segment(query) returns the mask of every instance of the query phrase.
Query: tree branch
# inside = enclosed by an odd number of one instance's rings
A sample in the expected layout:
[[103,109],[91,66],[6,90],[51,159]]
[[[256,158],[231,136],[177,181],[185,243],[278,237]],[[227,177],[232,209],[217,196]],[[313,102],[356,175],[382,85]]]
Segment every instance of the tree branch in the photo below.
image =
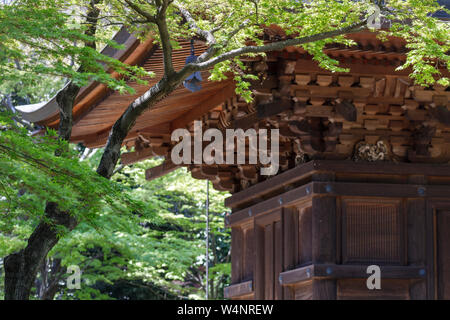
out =
[[129,0],[124,0],[135,12],[139,14],[147,20],[148,22],[157,24],[156,19],[153,15],[152,15],[144,10],[143,10],[137,5],[131,1]]
[[189,11],[180,6],[179,5],[179,9],[182,15],[186,20],[189,25],[190,29],[194,30],[199,36],[206,40],[206,41],[209,46],[209,47],[200,57],[204,60],[208,59],[213,56],[217,51],[217,49],[215,45],[216,44],[216,40],[213,34],[213,32],[204,30],[198,27],[197,23],[195,21],[192,17]]
[[269,43],[261,46],[247,46],[226,52],[214,58],[204,61],[199,58],[197,63],[192,63],[185,66],[180,72],[180,73],[184,72],[184,68],[189,70],[185,71],[190,74],[195,71],[199,71],[208,69],[216,64],[244,54],[253,53],[258,53],[281,50],[289,46],[296,46],[329,38],[358,31],[365,28],[367,21],[366,19],[364,20],[346,27],[313,35],[300,38],[291,39]]
[[[172,60],[172,46],[170,42],[170,36],[167,24],[165,13],[165,9],[158,12],[157,23],[158,29],[160,37],[163,54],[163,60],[165,73],[164,76],[166,77],[172,75],[174,72]],[[164,8],[164,4],[163,6],[162,8]]]
[[176,73],[167,77],[164,77],[155,85],[129,105],[129,106],[121,116],[115,123],[111,129],[110,134],[97,170],[98,174],[108,179],[112,176],[117,162],[120,156],[120,149],[125,138],[135,123],[137,118],[146,110],[153,106],[173,91],[183,80],[183,78],[179,78]]
[[217,42],[212,32],[204,30],[198,27],[197,23],[195,21],[189,11],[180,6],[179,5],[179,9],[182,15],[186,20],[189,25],[190,29],[194,30],[199,36],[206,40],[208,45],[213,45]]

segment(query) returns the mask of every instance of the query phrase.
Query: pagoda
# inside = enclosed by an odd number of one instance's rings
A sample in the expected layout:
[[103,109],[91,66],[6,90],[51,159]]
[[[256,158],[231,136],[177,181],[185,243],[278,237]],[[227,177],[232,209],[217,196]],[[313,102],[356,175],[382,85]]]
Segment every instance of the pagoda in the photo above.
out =
[[[128,152],[121,154],[121,164],[128,165],[156,156],[166,158],[163,163],[146,171],[147,180],[155,179],[181,166],[186,166],[194,178],[210,180],[215,189],[231,192],[225,204],[233,210],[225,219],[225,224],[232,229],[232,283],[225,291],[226,297],[233,299],[450,299],[450,124],[450,89],[439,85],[427,88],[415,85],[408,75],[412,70],[396,70],[405,60],[405,43],[396,37],[382,43],[373,32],[363,31],[347,35],[357,44],[351,47],[332,45],[326,46],[325,53],[339,62],[349,73],[332,73],[321,69],[308,53],[298,47],[288,47],[281,51],[270,52],[264,57],[241,57],[245,64],[260,80],[252,81],[253,102],[247,103],[235,94],[235,85],[231,79],[218,82],[208,81],[208,72],[202,72],[201,90],[192,92],[181,86],[139,118],[124,142]],[[141,42],[123,28],[113,39],[125,46],[121,50],[105,47],[103,53],[130,64],[139,65],[156,74],[146,85],[129,82],[136,94],[121,95],[102,84],[94,82],[83,88],[77,97],[73,111],[74,120],[71,141],[92,148],[104,147],[111,127],[128,105],[162,77],[163,71],[162,49],[151,40]],[[170,136],[175,129],[183,128],[194,134],[194,121],[201,121],[202,129],[279,129],[279,169],[276,175],[261,175],[264,164],[174,164],[171,159],[171,152],[176,143]],[[59,121],[57,105],[53,99],[41,104],[18,107],[24,118],[39,125],[57,128]],[[173,54],[174,67],[181,70],[190,52],[190,40],[183,40]],[[369,288],[366,281],[371,275],[366,268],[372,265],[379,267],[382,288]],[[279,28],[272,26],[266,30],[265,40],[274,41],[285,36]],[[195,41],[195,50],[200,53],[207,48],[203,42]],[[449,76],[443,65],[441,73]]]

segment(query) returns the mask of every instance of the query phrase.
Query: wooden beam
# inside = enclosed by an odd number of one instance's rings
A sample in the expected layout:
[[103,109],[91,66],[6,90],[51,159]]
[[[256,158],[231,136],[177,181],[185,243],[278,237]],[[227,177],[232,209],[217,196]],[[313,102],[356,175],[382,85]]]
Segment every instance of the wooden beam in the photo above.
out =
[[121,156],[121,163],[125,165],[128,165],[136,163],[140,161],[145,160],[159,155],[161,156],[168,152],[168,147],[149,147],[142,150],[133,152],[123,153]]
[[224,294],[225,298],[232,298],[247,295],[253,293],[253,282],[252,280],[244,282],[235,284],[229,286],[224,289]]
[[[308,200],[313,197],[328,195],[333,196],[373,197],[396,198],[409,198],[426,196],[427,197],[446,198],[450,192],[450,186],[446,185],[430,185],[423,187],[409,184],[379,183],[331,182],[315,182],[313,181],[276,196],[274,196],[266,200],[259,200],[257,203],[232,213],[228,220],[227,226],[233,226],[238,225],[253,218],[280,207],[292,205],[299,201],[299,199]],[[247,213],[252,212],[251,216]]]
[[173,162],[169,160],[165,160],[162,164],[155,167],[150,168],[145,171],[145,176],[146,180],[151,181],[167,174],[179,168],[179,166],[174,164]]
[[[367,271],[367,265],[348,265],[326,264],[312,264],[296,269],[287,271],[280,274],[280,281],[282,285],[292,285],[315,278],[342,279],[348,278],[355,279],[368,277]],[[425,279],[424,266],[382,266],[380,268],[383,279]]]
[[313,160],[272,177],[233,195],[225,200],[225,206],[235,208],[271,193],[285,186],[293,184],[319,171],[334,171],[342,173],[356,173],[376,175],[386,174],[411,175],[419,171],[425,175],[450,177],[450,166],[446,164],[422,164],[400,163],[363,163],[365,162],[357,163],[351,161],[317,160]]
[[[71,137],[71,142],[77,143],[79,142],[83,143],[86,147],[93,148],[99,148],[104,146],[110,133],[111,128],[108,128],[98,133],[76,136]],[[134,139],[141,133],[148,135],[170,135],[170,123],[163,123],[154,126],[148,127],[134,131],[131,131],[124,140],[124,143]]]

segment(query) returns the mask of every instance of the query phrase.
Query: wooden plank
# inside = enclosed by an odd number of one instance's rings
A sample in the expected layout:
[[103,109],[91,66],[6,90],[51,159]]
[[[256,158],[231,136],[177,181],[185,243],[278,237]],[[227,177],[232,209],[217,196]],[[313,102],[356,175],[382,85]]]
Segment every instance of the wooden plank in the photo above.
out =
[[409,289],[410,299],[413,300],[425,300],[427,299],[427,295],[426,280],[421,280],[419,281],[412,281]]
[[261,300],[265,298],[264,292],[265,290],[265,278],[264,249],[264,227],[260,226],[255,223],[255,238],[256,246],[255,271],[255,289],[254,287],[255,293],[255,300]]
[[322,279],[318,280],[313,280],[313,294],[312,299],[315,300],[336,300],[337,294],[337,287],[336,280],[332,279]]
[[[294,206],[289,208],[283,208],[283,213],[282,217],[283,227],[283,271],[291,270],[295,267],[298,257],[298,253],[295,251],[298,251],[298,211]],[[293,293],[291,288],[283,288],[283,299],[293,299]]]
[[283,243],[282,239],[283,236],[282,221],[279,220],[274,222],[274,253],[273,257],[274,269],[274,299],[279,300],[283,299],[283,291],[281,285],[279,281],[279,276],[283,269]]
[[152,168],[146,169],[145,173],[145,177],[147,181],[151,181],[167,174],[179,168],[179,166],[175,165],[172,161],[168,160],[167,160],[162,163],[162,164]]
[[[329,87],[306,85],[308,86],[291,85],[291,96],[305,97],[305,96],[313,98],[339,98],[339,92],[343,91],[342,87]],[[352,93],[353,97],[359,99],[367,99],[372,95],[372,91],[370,89],[355,87],[350,88],[346,88],[345,90]]]
[[249,228],[245,229],[245,244],[244,242],[245,251],[243,265],[244,265],[243,270],[243,280],[252,279],[253,279],[254,272],[255,252],[255,234],[253,226],[253,224],[251,228]]
[[312,210],[311,206],[303,208],[303,209],[298,217],[297,228],[298,228],[297,232],[298,236],[298,254],[297,264],[305,264],[312,261],[312,229],[313,231],[312,222]]
[[264,298],[266,300],[274,300],[274,224],[272,223],[265,226],[264,245],[264,267],[265,265]]
[[337,299],[342,300],[407,300],[411,299],[409,292],[410,284],[410,280],[388,279],[382,280],[381,290],[368,290],[366,284],[366,279],[344,279],[338,281],[337,292]]
[[403,184],[400,189],[398,184],[370,183],[327,183],[313,182],[313,194],[327,194],[340,195],[374,197],[385,197],[389,198],[408,197],[420,197],[424,196],[429,197],[447,197],[450,192],[450,186],[442,185],[434,185],[420,186]]
[[407,260],[409,265],[424,265],[426,261],[425,249],[426,247],[426,228],[425,230],[426,222],[426,215],[425,199],[410,199],[407,203],[407,256],[408,254]]
[[[280,274],[280,281],[283,286],[292,285],[313,279],[368,279],[367,269],[368,265],[349,265],[327,264],[312,264],[292,270],[284,272]],[[403,266],[381,265],[380,267],[382,279],[419,279],[423,280],[427,277],[423,271],[426,266]]]
[[243,260],[242,254],[243,236],[241,228],[236,227],[231,230],[232,237],[231,250],[232,251],[231,260],[232,271],[231,278],[232,283],[237,283],[241,282],[241,278],[242,274],[241,264]]
[[130,152],[121,154],[121,163],[125,165],[128,165],[133,164],[142,160],[148,159],[154,157],[155,155],[152,148],[150,147],[142,150],[138,152]]
[[436,242],[435,244],[436,236],[436,229],[435,212],[435,208],[431,205],[430,201],[426,201],[426,221],[425,225],[426,231],[426,250],[427,278],[426,284],[427,286],[427,300],[435,300],[437,295],[435,290],[436,286],[435,284],[436,280],[435,270],[436,268]]
[[314,263],[334,263],[336,259],[336,198],[332,196],[327,196],[325,197],[313,197],[312,202],[312,259]]
[[[242,210],[240,210],[230,215],[228,225],[229,226],[240,224],[255,217],[259,217],[265,213],[273,210],[282,207],[282,204],[280,204],[280,196],[276,196],[252,206]],[[282,201],[283,205],[289,206],[303,198],[303,197],[308,198],[312,193],[311,191],[313,187],[312,183],[310,183],[305,185],[287,192],[282,195]]]
[[158,155],[163,155],[167,153],[168,149],[168,147],[147,147],[149,148],[145,148],[142,150],[133,152],[123,153],[121,156],[121,163],[125,165],[128,165],[136,163],[143,160],[151,158]]
[[[335,263],[337,255],[336,250],[336,197],[325,196],[327,197],[313,197],[311,210],[312,226],[312,261],[315,263]],[[332,279],[313,280],[313,299],[326,300],[336,300],[336,281]]]
[[227,298],[235,298],[253,293],[253,281],[251,280],[249,281],[248,281],[232,285],[229,286],[224,289],[224,297]]
[[[297,300],[312,300],[313,296],[313,280],[309,280],[311,281],[307,281],[299,283],[298,285],[292,286],[292,291],[294,291],[294,299]],[[290,285],[289,288],[291,287]]]
[[398,184],[371,183],[323,182],[311,182],[289,191],[285,193],[260,202],[245,209],[237,211],[231,214],[228,225],[229,226],[237,225],[251,218],[248,213],[251,211],[253,217],[259,216],[264,213],[281,207],[280,200],[281,197],[284,205],[291,205],[302,200],[305,201],[314,195],[354,196],[373,197],[400,198],[403,197],[420,197],[424,196],[431,197],[447,197],[450,192],[450,186],[440,185],[429,185],[425,187],[416,185]]
[[296,261],[295,260],[295,243],[296,233],[298,233],[298,230],[295,230],[295,224],[294,220],[296,215],[298,218],[298,213],[296,208],[290,207],[292,208],[283,208],[283,218],[282,220],[284,224],[284,233],[283,235],[284,239],[283,268],[284,270],[288,270],[292,269],[295,265]]
[[315,166],[315,161],[311,161],[307,163],[296,167],[292,169],[277,175],[265,181],[259,183],[250,187],[243,191],[237,193],[230,197],[225,200],[225,205],[229,207],[234,207],[246,201],[256,198],[265,193],[270,193],[284,185],[287,185],[299,180],[307,175],[311,174],[311,172]]
[[293,168],[235,194],[225,200],[225,205],[233,208],[269,193],[273,193],[276,190],[287,185],[292,184],[309,176],[316,172],[323,171],[333,171],[341,173],[351,173],[381,175],[395,174],[402,175],[408,175],[415,174],[420,171],[422,175],[450,177],[450,166],[446,164],[422,164],[400,163],[356,163],[352,161],[318,160],[314,160]]
[[450,210],[438,210],[436,214],[437,227],[436,244],[436,250],[437,258],[436,256],[437,270],[437,299],[450,300]]

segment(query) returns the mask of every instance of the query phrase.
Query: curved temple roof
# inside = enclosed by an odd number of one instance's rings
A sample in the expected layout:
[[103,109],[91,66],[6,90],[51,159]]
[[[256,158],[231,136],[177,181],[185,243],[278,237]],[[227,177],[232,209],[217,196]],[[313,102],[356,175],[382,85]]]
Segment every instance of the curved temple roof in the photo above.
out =
[[[16,108],[22,115],[24,119],[30,122],[40,122],[57,117],[59,111],[56,102],[56,95],[49,100],[49,101],[33,104],[17,106]],[[102,54],[124,61],[126,56],[130,54],[130,50],[133,50],[139,41],[124,28],[121,28],[115,35],[113,38],[117,43],[125,46],[125,49],[117,49],[107,45],[101,52]],[[89,91],[90,91],[95,83],[91,83],[87,86],[82,88],[76,100],[78,100]]]
[[[148,71],[154,72],[156,76],[148,80],[148,85],[141,85],[129,82],[128,84],[135,89],[136,93],[122,95],[109,89],[104,84],[92,83],[82,88],[76,99],[73,111],[74,119],[71,141],[76,142],[82,142],[89,147],[99,147],[105,144],[110,129],[113,124],[132,101],[141,95],[159,80],[163,74],[162,50],[149,39],[145,42],[141,42],[123,28],[118,32],[114,38],[118,43],[126,45],[124,50],[115,50],[108,46],[101,52],[132,65],[141,65]],[[183,87],[179,87],[169,96],[139,118],[127,140],[135,138],[138,132],[144,131],[157,133],[162,131],[167,133],[171,126],[186,126],[188,119],[193,120],[201,116],[200,111],[205,112],[223,102],[227,96],[232,95],[233,85],[230,81],[215,82],[204,81],[202,88],[199,92],[193,93]],[[47,102],[16,107],[26,120],[50,127],[57,127],[59,120],[56,96]],[[190,41],[180,40],[181,48],[173,51],[174,69],[180,69],[184,66],[186,57],[190,54]],[[202,52],[207,48],[201,44],[195,44],[196,55]],[[193,108],[201,106],[200,110],[188,115]],[[208,72],[202,72],[203,79],[208,79]]]

